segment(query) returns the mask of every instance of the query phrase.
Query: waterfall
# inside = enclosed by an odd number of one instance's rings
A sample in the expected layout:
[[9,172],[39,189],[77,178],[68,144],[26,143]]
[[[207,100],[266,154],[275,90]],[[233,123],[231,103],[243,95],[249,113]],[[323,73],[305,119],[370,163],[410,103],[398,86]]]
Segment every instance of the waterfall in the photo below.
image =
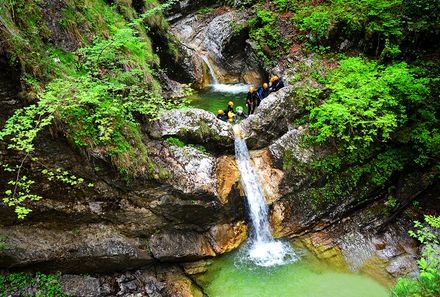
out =
[[212,84],[215,85],[219,84],[218,83],[217,76],[216,78],[215,72],[212,66],[209,61],[208,57],[206,55],[202,55],[202,58],[206,65],[207,65],[210,75]]
[[246,93],[248,90],[249,86],[245,84],[241,83],[233,84],[225,84],[219,83],[219,82],[216,76],[214,69],[206,55],[201,55],[202,59],[208,68],[210,77],[211,79],[211,86],[212,90],[218,92],[235,94]]
[[274,239],[271,233],[271,229],[268,219],[268,207],[265,201],[262,188],[254,169],[251,164],[250,159],[249,152],[245,141],[242,137],[240,127],[237,125],[233,126],[235,138],[235,150],[236,160],[240,175],[241,183],[244,189],[248,204],[252,226],[250,237],[250,247],[248,257],[255,265],[266,267],[285,264],[298,260],[298,258],[290,245]]

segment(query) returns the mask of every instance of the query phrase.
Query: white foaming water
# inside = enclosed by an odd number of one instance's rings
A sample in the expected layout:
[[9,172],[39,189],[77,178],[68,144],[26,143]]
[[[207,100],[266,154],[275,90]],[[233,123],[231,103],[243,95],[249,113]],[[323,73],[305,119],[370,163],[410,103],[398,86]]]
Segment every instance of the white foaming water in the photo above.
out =
[[202,59],[208,68],[211,80],[211,85],[212,90],[216,92],[229,93],[235,94],[244,93],[248,91],[248,85],[242,84],[243,83],[233,84],[221,84],[219,83],[215,73],[214,69],[210,63],[209,59],[206,55],[202,55]]
[[248,260],[259,266],[268,267],[290,263],[299,260],[297,256],[290,245],[274,239],[271,233],[270,226],[268,219],[268,207],[264,199],[264,195],[258,178],[251,164],[248,149],[245,141],[241,136],[240,129],[238,125],[234,126],[235,142],[235,152],[237,165],[240,173],[241,181],[248,203],[252,225],[250,241],[247,251],[246,259],[240,259],[245,261]]
[[216,78],[215,72],[209,61],[208,57],[204,55],[202,55],[202,58],[206,65],[207,65],[210,75],[212,84],[215,85],[219,84],[218,83],[217,76]]
[[213,90],[213,91],[227,93],[229,93],[236,94],[249,92],[248,91],[249,86],[245,84],[240,83],[238,84],[215,84],[211,86]]

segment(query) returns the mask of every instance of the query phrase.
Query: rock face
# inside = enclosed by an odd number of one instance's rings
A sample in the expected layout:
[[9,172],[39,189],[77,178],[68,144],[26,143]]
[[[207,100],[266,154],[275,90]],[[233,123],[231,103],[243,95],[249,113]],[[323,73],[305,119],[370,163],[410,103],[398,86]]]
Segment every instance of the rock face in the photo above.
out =
[[315,232],[300,238],[307,248],[319,258],[327,261],[344,271],[362,272],[376,279],[386,286],[391,286],[396,278],[418,270],[416,262],[417,256],[417,246],[415,241],[406,236],[407,228],[411,228],[405,223],[399,222],[391,226],[383,234],[365,232],[360,226],[362,225],[361,221],[368,215],[366,212],[361,212],[352,217],[343,220],[343,224],[334,225],[322,231]]
[[185,58],[181,61],[185,65],[184,69],[193,80],[196,86],[201,87],[206,84],[208,75],[202,56],[207,56],[211,62],[213,68],[219,81],[229,83],[236,83],[240,81],[251,84],[261,84],[265,77],[265,73],[262,67],[260,60],[255,53],[254,46],[247,41],[248,35],[246,24],[251,15],[249,11],[233,11],[226,9],[218,9],[205,15],[192,14],[188,15],[181,19],[175,20],[171,28],[172,31],[181,43],[181,51]]
[[162,261],[192,261],[225,253],[239,246],[247,238],[247,227],[242,223],[238,223],[233,225],[226,224],[212,227],[207,233],[203,234],[192,232],[168,232],[155,235],[150,239],[150,249],[155,259]]
[[145,265],[153,261],[145,245],[138,239],[129,238],[121,234],[112,228],[104,225],[96,225],[89,228],[85,227],[79,228],[71,232],[59,231],[52,229],[45,229],[41,226],[32,228],[17,226],[0,229],[0,233],[8,238],[6,243],[7,249],[1,252],[0,267],[25,267],[29,266],[41,271],[53,271],[60,270],[66,272],[105,272],[123,269],[131,269]]
[[217,195],[216,186],[216,180],[215,171],[216,159],[208,153],[204,153],[193,147],[181,147],[174,145],[170,145],[165,142],[151,142],[150,149],[150,158],[159,168],[158,177],[184,193],[196,195],[210,195],[215,197]]

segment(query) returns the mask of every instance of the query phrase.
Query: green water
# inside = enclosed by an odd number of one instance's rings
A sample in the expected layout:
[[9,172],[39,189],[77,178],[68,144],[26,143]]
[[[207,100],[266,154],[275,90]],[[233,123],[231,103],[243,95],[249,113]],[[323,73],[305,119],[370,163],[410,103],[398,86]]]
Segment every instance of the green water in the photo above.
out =
[[219,85],[219,87],[213,88],[214,87],[209,87],[203,90],[198,91],[194,92],[194,94],[188,98],[190,101],[191,106],[209,111],[217,115],[217,111],[220,109],[224,110],[226,108],[229,101],[234,101],[234,109],[238,106],[242,106],[246,112],[246,100],[247,86],[243,85]]
[[200,276],[197,280],[209,297],[389,297],[388,290],[376,281],[360,274],[338,272],[325,264],[303,257],[300,261],[282,266],[267,268],[260,268],[253,266],[246,266],[238,268],[234,264],[239,254],[236,252],[216,259],[209,268],[208,272]]

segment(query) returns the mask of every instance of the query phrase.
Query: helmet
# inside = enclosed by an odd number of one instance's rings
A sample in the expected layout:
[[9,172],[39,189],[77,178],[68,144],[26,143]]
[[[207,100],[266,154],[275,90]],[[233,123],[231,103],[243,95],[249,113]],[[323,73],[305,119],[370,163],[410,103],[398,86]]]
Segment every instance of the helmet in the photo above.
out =
[[274,77],[273,75],[272,81],[276,81],[279,80],[279,77],[275,75]]
[[263,86],[264,89],[267,89],[268,88],[268,84],[266,83],[264,83]]
[[229,106],[233,107],[234,105],[235,104],[231,101],[229,101],[228,103],[228,107]]
[[243,113],[243,107],[239,106],[236,108],[237,113]]
[[218,110],[218,115],[223,115],[224,113],[224,111],[222,110]]
[[254,91],[254,87],[250,87],[249,90],[250,93],[253,93]]

